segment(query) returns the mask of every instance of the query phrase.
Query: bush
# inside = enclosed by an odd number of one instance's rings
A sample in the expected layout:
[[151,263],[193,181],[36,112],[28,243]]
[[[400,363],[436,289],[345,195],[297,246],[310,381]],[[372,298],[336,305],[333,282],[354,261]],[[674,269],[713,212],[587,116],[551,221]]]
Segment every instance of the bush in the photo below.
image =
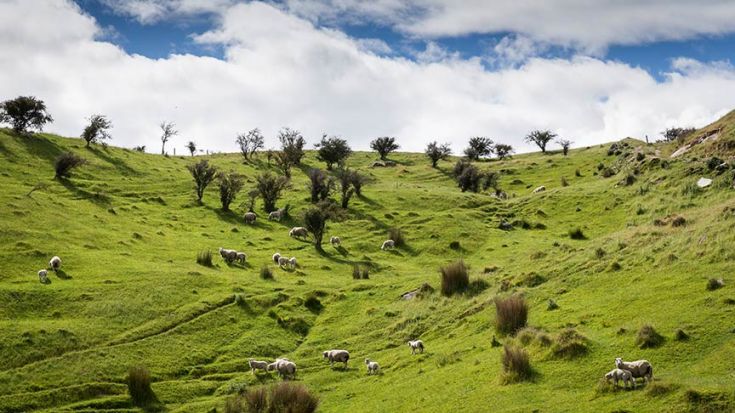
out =
[[555,310],[559,308],[559,305],[553,299],[549,299],[548,301],[547,310],[549,311],[551,311]]
[[311,197],[311,202],[314,203],[328,199],[331,192],[334,188],[334,179],[330,177],[323,171],[317,168],[313,168],[308,171],[309,182],[309,186]]
[[440,269],[441,275],[441,293],[446,296],[451,296],[456,293],[464,292],[469,287],[469,276],[468,269],[462,260],[460,260],[445,266]]
[[145,367],[139,366],[129,368],[128,375],[126,380],[129,394],[133,402],[137,406],[145,406],[157,401],[151,387],[151,379],[149,371]]
[[567,180],[563,175],[561,178],[561,186],[564,187],[570,186]]
[[644,325],[639,331],[637,336],[636,343],[641,349],[648,348],[654,348],[660,346],[666,339],[661,335],[650,325]]
[[722,288],[724,285],[724,281],[721,279],[715,279],[713,278],[708,280],[707,285],[707,290],[712,291]]
[[89,120],[90,122],[83,131],[81,138],[86,141],[86,146],[89,147],[91,143],[98,143],[106,139],[110,139],[109,129],[112,127],[112,123],[103,115],[92,115]]
[[460,242],[458,241],[453,241],[449,243],[449,248],[453,250],[459,250],[460,248]]
[[323,308],[324,307],[321,302],[315,295],[312,294],[308,296],[304,302],[304,306],[311,311],[315,313],[316,313],[320,312]]
[[260,277],[265,280],[270,280],[274,279],[273,273],[272,269],[268,266],[267,265],[260,268]]
[[672,227],[680,227],[686,225],[686,220],[685,218],[681,216],[677,216],[677,217],[673,219],[671,223]]
[[499,297],[495,299],[496,312],[495,325],[498,333],[511,335],[520,329],[526,326],[528,314],[528,306],[524,298],[518,295],[513,295],[504,299]]
[[223,211],[229,211],[230,204],[234,201],[236,196],[240,192],[244,185],[243,177],[236,173],[232,172],[228,174],[222,173],[218,173],[220,198]]
[[10,123],[16,133],[26,133],[29,128],[34,128],[40,131],[46,123],[54,122],[47,110],[45,103],[41,100],[31,96],[19,96],[17,98],[0,103],[0,123]]
[[195,164],[186,166],[194,180],[197,198],[198,202],[201,202],[205,189],[214,179],[217,173],[216,167],[210,166],[207,160],[202,160]]
[[298,384],[283,382],[272,386],[270,388],[262,387],[250,389],[244,393],[231,396],[225,401],[225,413],[311,413],[315,412],[319,404],[318,398],[310,393],[305,386]]
[[204,251],[200,251],[197,255],[197,259],[196,260],[198,264],[208,267],[212,267],[213,265],[212,256],[212,252],[209,250],[202,250]]
[[389,229],[388,234],[388,239],[395,241],[394,242],[396,247],[404,246],[405,245],[405,241],[404,237],[400,228],[396,228],[394,227]]
[[274,175],[266,171],[265,173],[261,174],[256,177],[256,188],[262,199],[263,199],[265,211],[270,213],[276,210],[276,201],[280,198],[282,191],[288,187],[288,178]]
[[71,172],[73,169],[83,165],[86,163],[86,159],[83,158],[71,152],[67,152],[60,155],[56,158],[54,163],[55,171],[55,178],[59,179],[63,178],[67,178],[71,176]]
[[327,170],[332,170],[334,164],[342,166],[347,157],[351,155],[352,151],[346,140],[335,137],[328,137],[324,135],[319,143],[314,146],[318,149],[317,154],[317,159],[326,163]]
[[396,142],[396,137],[379,137],[370,142],[370,148],[378,152],[381,160],[385,160],[388,154],[399,149],[399,145]]
[[435,141],[428,144],[425,150],[425,154],[430,160],[433,168],[436,168],[439,160],[445,160],[452,152],[449,143],[439,144]]
[[478,160],[485,157],[489,157],[493,153],[494,147],[494,143],[491,139],[484,137],[472,137],[469,141],[469,146],[464,151],[466,157],[470,160]]
[[527,352],[522,348],[505,344],[501,358],[503,369],[503,373],[502,380],[503,384],[514,383],[529,380],[533,377],[533,371],[530,364],[530,360]]
[[570,238],[576,240],[584,240],[588,238],[584,235],[584,234],[581,228],[573,228],[575,229],[570,229],[568,233],[569,233]]
[[326,223],[333,216],[332,205],[327,202],[322,202],[315,206],[304,212],[303,219],[304,224],[303,225],[312,235],[314,239],[316,248],[320,251],[324,234]]
[[553,345],[551,350],[554,357],[569,359],[585,355],[588,352],[587,339],[573,328],[568,328],[559,333]]
[[302,157],[305,155],[304,148],[306,142],[300,132],[289,128],[283,128],[278,134],[278,138],[281,143],[282,148],[283,160],[289,165],[300,165]]

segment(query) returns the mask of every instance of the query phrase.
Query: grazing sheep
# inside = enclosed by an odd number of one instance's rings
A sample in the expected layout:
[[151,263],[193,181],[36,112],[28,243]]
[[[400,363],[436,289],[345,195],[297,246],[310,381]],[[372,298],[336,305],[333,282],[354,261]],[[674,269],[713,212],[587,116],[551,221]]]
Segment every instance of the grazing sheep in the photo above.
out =
[[248,212],[244,214],[244,219],[245,223],[249,224],[253,224],[256,222],[257,216],[254,212]]
[[282,257],[282,256],[278,258],[278,263],[279,267],[283,268],[289,265],[290,264],[290,260],[286,257]]
[[295,238],[304,238],[308,237],[308,231],[306,228],[302,227],[293,227],[289,232],[289,236]]
[[423,353],[424,349],[424,345],[422,341],[423,340],[408,340],[408,345],[411,349],[412,353],[410,354],[415,354],[416,350],[419,350],[420,353]]
[[234,250],[229,249],[225,249],[221,247],[220,246],[219,251],[219,252],[223,259],[228,263],[230,263],[236,260],[238,252]]
[[280,257],[281,259],[281,254],[277,252],[272,255],[272,260],[273,258],[274,263],[278,264],[279,262]]
[[61,265],[61,260],[58,256],[54,256],[49,262],[49,267],[55,272],[56,272],[60,269]]
[[367,367],[367,371],[369,375],[378,373],[379,368],[379,364],[376,362],[369,360],[371,359],[365,358],[365,363]]
[[43,269],[38,271],[39,281],[44,284],[48,283],[49,281],[47,276],[48,272],[46,269]]
[[297,266],[297,262],[296,257],[291,257],[289,260],[289,266],[293,269],[295,269]]
[[330,238],[330,242],[332,246],[336,248],[337,247],[341,245],[341,241],[340,237],[336,236],[331,236]]
[[237,252],[236,256],[236,260],[242,265],[244,265],[246,261],[247,257],[245,253],[241,252]]
[[258,370],[268,371],[268,363],[264,361],[259,361],[252,359],[248,359],[248,364],[251,369],[252,373],[255,374],[255,371]]
[[271,220],[280,221],[282,217],[282,210],[279,209],[279,210],[274,211],[269,213],[268,218],[268,220]]
[[340,362],[344,363],[344,368],[347,368],[347,364],[350,356],[348,351],[344,350],[330,350],[323,352],[323,357],[329,360],[331,367],[336,362]]
[[279,376],[283,377],[284,379],[287,377],[295,378],[296,374],[296,364],[287,359],[276,359],[276,361],[267,365],[266,371],[276,370]]
[[653,379],[653,369],[651,364],[646,360],[639,360],[631,362],[625,362],[620,358],[615,358],[615,366],[619,369],[625,370],[629,371],[632,375],[634,381],[638,378],[643,377],[646,383]]
[[534,194],[546,191],[546,187],[544,186],[540,186],[535,189],[534,189],[532,193],[534,193]]
[[391,240],[388,240],[384,241],[381,247],[381,250],[393,249],[395,246],[395,241]]
[[612,379],[614,382],[614,384],[617,388],[619,380],[622,380],[626,389],[628,387],[628,383],[632,383],[632,387],[636,389],[636,382],[633,377],[630,371],[616,368],[604,375],[605,380],[609,383]]

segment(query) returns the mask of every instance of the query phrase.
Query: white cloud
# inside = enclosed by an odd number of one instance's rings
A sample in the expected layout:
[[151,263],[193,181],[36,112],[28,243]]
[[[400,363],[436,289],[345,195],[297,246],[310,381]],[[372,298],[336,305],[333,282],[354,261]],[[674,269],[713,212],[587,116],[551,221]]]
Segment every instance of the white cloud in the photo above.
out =
[[238,0],[98,0],[102,3],[118,14],[134,18],[142,24],[152,24],[165,19],[170,19],[191,17],[206,14],[216,14],[224,12],[227,8],[235,4]]
[[[735,106],[735,70],[724,63],[711,65],[689,60],[674,60],[670,73],[660,83],[644,70],[621,63],[586,57],[566,59],[531,58],[519,66],[490,71],[479,58],[463,59],[429,44],[423,58],[414,60],[366,51],[364,43],[334,29],[315,28],[312,23],[264,3],[237,4],[227,9],[214,29],[194,37],[200,43],[223,45],[227,59],[175,54],[162,60],[127,54],[115,45],[96,39],[100,29],[70,1],[48,0],[29,6],[25,0],[0,1],[0,99],[29,93],[44,98],[56,120],[49,130],[77,137],[90,113],[104,113],[114,121],[113,143],[125,146],[145,144],[154,150],[158,147],[158,124],[165,119],[176,122],[181,134],[170,143],[183,153],[183,145],[190,139],[209,149],[233,151],[235,134],[259,126],[275,146],[275,134],[282,125],[300,129],[313,144],[323,132],[345,136],[356,149],[366,149],[372,137],[388,135],[398,136],[403,150],[420,151],[429,140],[450,141],[459,152],[469,136],[484,135],[522,149],[533,149],[521,141],[529,129],[552,128],[583,146],[628,136],[653,135],[670,125],[703,125]],[[34,25],[21,17],[34,14]]]

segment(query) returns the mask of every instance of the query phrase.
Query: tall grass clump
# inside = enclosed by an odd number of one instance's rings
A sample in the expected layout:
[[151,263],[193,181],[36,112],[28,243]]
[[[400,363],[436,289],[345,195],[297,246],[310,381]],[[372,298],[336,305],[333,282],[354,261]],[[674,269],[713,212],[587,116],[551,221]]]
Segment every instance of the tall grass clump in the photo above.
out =
[[405,239],[402,232],[400,228],[396,228],[394,227],[389,229],[388,236],[389,239],[394,241],[396,247],[399,247],[405,245]]
[[568,233],[569,233],[570,238],[576,240],[583,240],[587,239],[583,232],[580,228],[573,228],[575,229],[570,229]]
[[67,178],[71,176],[71,171],[74,169],[83,165],[87,162],[84,158],[72,152],[67,152],[60,155],[56,158],[54,162],[55,174],[55,178],[60,179]]
[[151,379],[149,371],[145,367],[139,366],[129,368],[127,379],[128,392],[133,402],[137,406],[146,406],[157,401],[154,393],[151,387]]
[[497,331],[502,334],[511,335],[527,325],[528,306],[524,298],[518,295],[513,295],[506,298],[499,297],[495,299],[496,312],[495,325]]
[[501,381],[503,384],[507,384],[530,380],[533,375],[533,370],[530,364],[529,356],[525,349],[516,346],[505,344],[501,357],[503,372],[501,377]]
[[212,252],[209,250],[203,250],[203,251],[198,252],[196,261],[200,265],[208,267],[212,267],[213,265],[212,256]]
[[664,343],[665,338],[655,330],[653,326],[649,325],[645,325],[641,327],[638,333],[636,341],[636,345],[643,349],[646,348],[654,348],[659,346]]
[[441,293],[446,296],[452,296],[453,294],[465,291],[469,285],[469,272],[467,267],[462,260],[460,260],[442,267],[440,268],[441,276]]
[[267,280],[271,280],[274,278],[272,269],[268,266],[267,265],[260,268],[260,275],[261,279]]
[[317,410],[319,403],[318,397],[310,393],[304,385],[285,382],[281,382],[268,388],[262,387],[247,390],[245,393],[232,396],[226,400],[225,409],[225,413],[312,413]]
[[559,358],[570,359],[585,355],[588,351],[587,339],[573,328],[567,328],[558,334],[552,346],[551,350],[554,357]]

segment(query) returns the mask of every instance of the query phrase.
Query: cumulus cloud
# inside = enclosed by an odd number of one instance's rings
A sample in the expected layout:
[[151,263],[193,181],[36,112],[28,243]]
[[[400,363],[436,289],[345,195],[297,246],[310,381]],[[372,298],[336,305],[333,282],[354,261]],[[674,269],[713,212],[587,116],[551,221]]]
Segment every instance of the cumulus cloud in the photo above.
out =
[[[380,53],[337,29],[322,28],[275,5],[257,2],[229,6],[211,30],[194,36],[196,42],[224,47],[225,59],[177,54],[159,60],[131,54],[99,38],[99,26],[70,1],[48,0],[34,3],[32,9],[25,0],[7,0],[0,5],[0,98],[29,94],[44,98],[56,120],[50,129],[64,135],[77,136],[91,113],[104,113],[114,121],[113,143],[124,146],[145,145],[155,151],[159,144],[159,122],[174,120],[182,134],[169,143],[183,153],[185,141],[193,140],[206,149],[233,151],[235,134],[260,126],[272,147],[276,145],[275,134],[283,125],[300,129],[313,144],[324,132],[345,137],[357,149],[367,149],[371,138],[387,135],[398,136],[404,150],[420,151],[429,140],[449,141],[459,153],[469,136],[484,135],[524,150],[532,149],[521,140],[533,128],[550,128],[583,146],[628,136],[653,135],[670,125],[703,125],[735,106],[735,70],[726,64],[711,64],[681,59],[675,61],[661,82],[640,68],[595,57],[549,58],[532,57],[517,66],[490,71],[480,58],[464,59],[429,43],[422,57],[414,59]],[[32,25],[22,18],[30,13],[37,17]]]

